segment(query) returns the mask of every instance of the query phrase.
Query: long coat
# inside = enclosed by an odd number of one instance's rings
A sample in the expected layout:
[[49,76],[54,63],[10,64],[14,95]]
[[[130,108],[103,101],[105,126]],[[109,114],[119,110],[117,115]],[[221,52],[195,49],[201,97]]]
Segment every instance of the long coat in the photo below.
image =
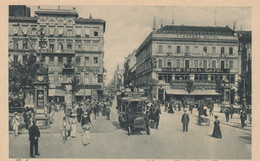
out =
[[38,137],[40,137],[40,132],[38,128],[38,126],[34,125],[32,125],[29,129],[29,140],[32,141],[36,141],[37,142],[38,141]]
[[184,124],[188,124],[189,122],[189,115],[185,113],[182,115],[181,123],[182,122]]

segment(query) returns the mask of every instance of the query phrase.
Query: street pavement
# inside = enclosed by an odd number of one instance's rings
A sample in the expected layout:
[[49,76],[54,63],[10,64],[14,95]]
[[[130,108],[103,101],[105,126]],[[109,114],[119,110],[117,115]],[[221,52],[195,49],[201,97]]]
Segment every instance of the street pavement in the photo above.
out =
[[[77,138],[68,138],[67,142],[63,143],[60,132],[60,125],[63,114],[63,111],[56,113],[55,120],[50,129],[41,129],[41,137],[39,143],[40,158],[87,158],[91,159],[94,158],[109,159],[113,158],[118,159],[197,159],[251,159],[251,151],[252,146],[251,139],[251,134],[252,128],[250,124],[241,130],[240,125],[239,114],[234,114],[233,118],[228,122],[225,121],[225,117],[223,113],[218,113],[219,109],[215,107],[214,114],[218,115],[221,122],[220,126],[223,138],[219,139],[211,137],[213,129],[214,116],[209,117],[211,122],[209,126],[203,125],[199,127],[196,123],[196,118],[197,114],[196,110],[190,115],[189,132],[182,132],[181,118],[183,111],[177,112],[170,114],[163,111],[164,107],[161,107],[162,111],[160,122],[159,129],[151,129],[151,133],[149,136],[144,132],[137,132],[130,136],[127,135],[127,131],[121,128],[117,121],[118,116],[114,104],[111,108],[111,120],[107,121],[105,116],[99,116],[95,121],[91,115],[94,127],[91,131],[91,144],[82,147],[83,133],[80,125],[78,125]],[[28,133],[24,132],[17,137],[10,133],[9,136],[9,158],[29,158],[29,139]]]

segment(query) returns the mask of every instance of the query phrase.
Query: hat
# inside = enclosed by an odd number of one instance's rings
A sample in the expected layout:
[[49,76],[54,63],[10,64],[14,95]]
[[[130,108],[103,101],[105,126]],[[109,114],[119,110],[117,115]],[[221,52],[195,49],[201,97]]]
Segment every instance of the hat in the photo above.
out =
[[72,116],[78,116],[74,113],[72,114],[70,115]]
[[18,114],[16,113],[18,112],[14,112],[14,115]]
[[84,111],[84,115],[87,115],[88,114],[87,110],[85,113]]
[[216,115],[213,117],[216,119],[219,117]]

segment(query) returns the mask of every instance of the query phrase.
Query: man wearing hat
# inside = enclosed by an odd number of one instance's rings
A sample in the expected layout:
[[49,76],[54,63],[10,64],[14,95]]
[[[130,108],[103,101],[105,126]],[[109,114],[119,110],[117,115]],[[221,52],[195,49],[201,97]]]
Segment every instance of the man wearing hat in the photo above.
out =
[[184,131],[188,132],[189,116],[190,115],[188,115],[186,110],[184,110],[184,115],[183,113],[181,121],[183,125],[183,132],[186,132]]
[[35,156],[33,154],[33,146],[35,149],[35,155],[41,155],[38,152],[38,140],[40,137],[40,132],[37,125],[36,126],[36,122],[34,119],[33,124],[29,129],[29,133],[30,149],[30,156],[34,158]]

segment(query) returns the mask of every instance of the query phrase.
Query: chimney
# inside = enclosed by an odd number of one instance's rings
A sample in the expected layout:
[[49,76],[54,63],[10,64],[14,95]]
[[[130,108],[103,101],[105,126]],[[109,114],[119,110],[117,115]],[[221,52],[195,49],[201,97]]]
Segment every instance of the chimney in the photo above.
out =
[[161,18],[161,29],[163,26],[162,20],[163,21]]
[[73,8],[74,12],[76,9],[74,6]]
[[234,21],[233,26],[233,31],[235,31],[236,27],[236,21]]
[[92,16],[90,12],[89,20],[90,19],[92,19]]
[[60,10],[60,5],[58,5],[58,10]]
[[156,30],[156,20],[154,15],[153,26],[153,30]]
[[38,6],[38,10],[40,10],[40,6]]

